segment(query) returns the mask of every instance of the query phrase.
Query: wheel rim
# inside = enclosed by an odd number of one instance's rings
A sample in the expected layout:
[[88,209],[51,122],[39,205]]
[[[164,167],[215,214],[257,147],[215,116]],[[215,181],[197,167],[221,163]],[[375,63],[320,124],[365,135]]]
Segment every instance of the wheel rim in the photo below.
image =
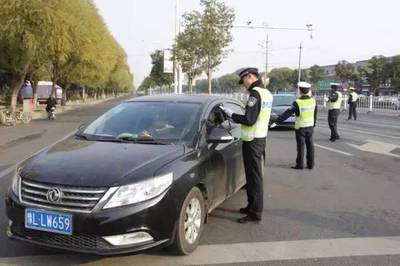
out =
[[186,208],[184,225],[185,237],[186,241],[190,244],[193,244],[197,239],[199,235],[200,231],[201,224],[202,210],[200,205],[200,201],[196,198],[192,198]]

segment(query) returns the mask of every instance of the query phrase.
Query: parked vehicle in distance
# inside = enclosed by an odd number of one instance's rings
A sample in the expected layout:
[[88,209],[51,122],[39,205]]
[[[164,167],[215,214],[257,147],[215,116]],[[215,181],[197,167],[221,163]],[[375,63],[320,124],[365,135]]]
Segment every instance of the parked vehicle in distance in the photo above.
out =
[[[270,125],[275,122],[278,117],[289,108],[293,105],[292,104],[296,99],[296,95],[294,94],[273,94],[273,101],[270,120]],[[295,121],[295,115],[293,115],[290,117],[282,123],[277,125],[277,127],[287,128],[294,129]]]
[[[38,103],[43,104],[45,104],[47,100],[51,94],[52,90],[52,82],[50,81],[39,81],[37,91],[37,97]],[[21,88],[20,95],[22,99],[33,99],[33,90],[31,85],[29,82],[26,84]],[[58,85],[55,85],[56,93],[56,98],[58,102],[61,102],[63,89]]]

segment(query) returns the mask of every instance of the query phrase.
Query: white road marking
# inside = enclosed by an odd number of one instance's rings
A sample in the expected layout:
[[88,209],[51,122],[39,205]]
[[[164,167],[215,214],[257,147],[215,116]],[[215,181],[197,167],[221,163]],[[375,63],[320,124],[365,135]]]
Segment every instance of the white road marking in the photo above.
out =
[[73,135],[76,131],[77,130],[74,130],[66,135],[60,139],[48,145],[36,152],[31,155],[28,156],[22,160],[21,160],[14,165],[10,167],[9,167],[4,170],[0,172],[0,179],[6,176],[15,170],[15,166],[19,164],[29,158],[35,155],[56,144],[59,142],[64,140]]
[[[325,258],[339,257],[396,255],[400,254],[400,236],[393,236],[391,237],[373,237],[351,238],[322,239],[308,240],[282,241],[245,243],[202,245],[193,253],[187,256],[168,256],[145,254],[129,256],[104,258],[96,262],[90,262],[91,265],[165,265],[200,265],[259,262]],[[79,264],[78,256],[54,255],[49,256],[37,256],[6,258],[0,259],[0,264],[13,264],[54,262],[61,263],[64,261]]]
[[318,144],[314,144],[314,146],[319,147],[319,148],[327,150],[341,154],[349,156],[353,156],[352,154],[345,152],[339,150],[324,146]]
[[[339,134],[341,130],[342,131],[355,132],[364,134],[376,136],[386,138],[396,139],[400,139],[400,136],[395,136],[380,134],[364,130],[349,129],[349,128],[344,127],[340,127],[338,128]],[[330,128],[327,126],[321,126],[321,124],[320,124],[316,126],[318,127],[319,126],[325,128]]]
[[349,143],[345,143],[348,145],[352,147],[360,150],[374,153],[381,154],[398,158],[400,158],[400,156],[392,153],[390,152],[400,147],[398,145],[382,142],[371,140],[365,140],[368,142],[362,145],[357,145]]

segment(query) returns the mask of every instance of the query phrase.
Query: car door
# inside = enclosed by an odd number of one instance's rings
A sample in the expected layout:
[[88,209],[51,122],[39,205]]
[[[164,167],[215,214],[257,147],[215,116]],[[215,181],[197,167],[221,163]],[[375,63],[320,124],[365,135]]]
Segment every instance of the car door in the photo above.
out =
[[228,168],[236,163],[232,155],[235,154],[239,140],[236,138],[233,142],[214,144],[206,142],[207,134],[211,132],[214,127],[222,127],[230,133],[231,127],[228,125],[232,122],[227,121],[226,117],[218,106],[223,102],[219,102],[211,105],[208,110],[205,117],[206,118],[204,131],[199,149],[202,159],[201,168],[203,172],[203,181],[206,185],[208,194],[210,200],[209,205],[210,205],[209,209],[212,210],[224,201],[229,195],[230,187],[226,184],[229,184],[229,180],[235,180],[234,175],[236,173]]
[[[231,119],[229,119],[224,121],[223,125],[229,128],[229,130],[234,137],[234,141],[229,148],[229,152],[228,167],[227,166],[228,171],[226,185],[227,196],[230,196],[243,186],[246,182],[245,177],[243,160],[242,155],[242,142],[240,138],[241,136],[241,128],[240,124],[236,123]],[[229,101],[225,101],[223,105],[232,110],[237,114],[244,114],[244,107],[240,103]]]

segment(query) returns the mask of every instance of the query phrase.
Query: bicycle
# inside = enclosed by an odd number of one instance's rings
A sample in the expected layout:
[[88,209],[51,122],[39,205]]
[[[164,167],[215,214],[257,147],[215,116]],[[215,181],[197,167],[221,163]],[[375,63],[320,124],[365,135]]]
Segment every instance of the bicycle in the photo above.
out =
[[16,121],[14,117],[11,113],[11,112],[7,110],[8,111],[0,111],[0,124],[2,124],[8,126],[14,126],[16,125]]
[[19,111],[21,112],[16,112],[15,115],[15,119],[16,121],[20,121],[25,124],[30,123],[31,119],[32,121],[32,116],[31,112]]

